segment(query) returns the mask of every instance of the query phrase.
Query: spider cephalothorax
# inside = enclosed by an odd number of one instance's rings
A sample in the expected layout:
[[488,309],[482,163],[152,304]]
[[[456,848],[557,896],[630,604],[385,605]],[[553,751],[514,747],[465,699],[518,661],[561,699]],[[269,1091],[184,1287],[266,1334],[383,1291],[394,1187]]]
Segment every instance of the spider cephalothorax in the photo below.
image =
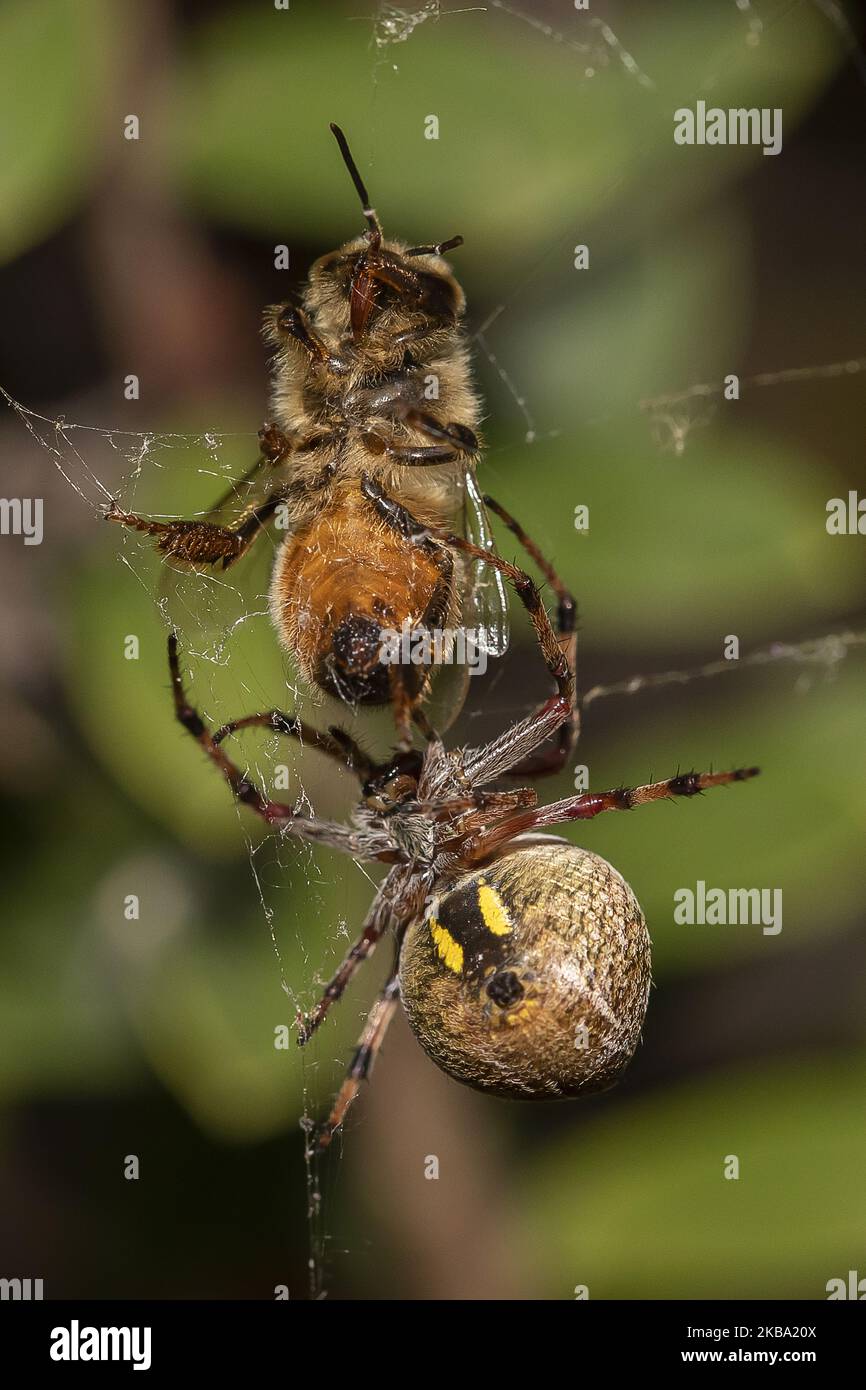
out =
[[[387,934],[395,941],[395,966],[368,1019],[343,1086],[318,1141],[327,1146],[374,1060],[401,997],[412,1031],[430,1057],[449,1074],[479,1090],[526,1099],[567,1097],[611,1086],[630,1060],[640,1037],[650,986],[650,940],[639,904],[625,880],[600,856],[547,833],[550,827],[750,778],[756,767],[720,773],[692,772],[646,785],[578,795],[540,807],[534,790],[490,791],[490,784],[528,758],[570,718],[571,704],[562,696],[551,697],[537,714],[517,722],[485,746],[449,751],[433,737],[423,753],[400,753],[387,765],[376,765],[340,730],[319,734],[279,711],[245,717],[211,733],[186,699],[173,638],[169,641],[176,714],[221,770],[238,798],[279,830],[389,867],[358,937],[315,1008],[300,1024],[300,1042],[309,1040],[358,968]],[[357,772],[364,790],[350,826],[307,817],[261,793],[223,750],[224,738],[253,724],[313,743]]]

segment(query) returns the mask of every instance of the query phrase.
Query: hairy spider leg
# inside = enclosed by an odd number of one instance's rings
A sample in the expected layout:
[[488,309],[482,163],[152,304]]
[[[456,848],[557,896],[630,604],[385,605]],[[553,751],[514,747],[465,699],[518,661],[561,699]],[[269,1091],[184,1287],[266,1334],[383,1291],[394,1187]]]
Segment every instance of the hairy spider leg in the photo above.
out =
[[569,821],[590,819],[606,811],[623,811],[658,801],[698,795],[711,788],[748,780],[760,774],[756,766],[720,772],[690,772],[632,788],[622,787],[598,793],[589,792],[519,812],[491,829],[481,831],[464,839],[460,852],[470,863],[484,858],[503,844],[523,833],[555,826]]
[[368,1079],[390,1023],[399,1004],[399,978],[395,970],[386,983],[369,1013],[343,1082],[336,1096],[328,1119],[315,1130],[315,1145],[321,1151],[329,1146],[334,1134],[340,1127],[364,1080]]

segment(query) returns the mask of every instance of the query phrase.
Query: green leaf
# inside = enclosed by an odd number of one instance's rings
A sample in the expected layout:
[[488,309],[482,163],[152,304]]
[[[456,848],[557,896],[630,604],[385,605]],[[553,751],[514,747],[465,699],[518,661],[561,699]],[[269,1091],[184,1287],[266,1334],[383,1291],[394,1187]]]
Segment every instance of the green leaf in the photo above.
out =
[[[559,252],[570,262],[568,238],[602,211],[628,208],[619,229],[645,237],[647,223],[702,200],[745,167],[765,159],[758,147],[684,149],[673,142],[673,110],[708,92],[721,104],[783,106],[788,134],[843,56],[822,16],[798,8],[794,21],[776,23],[756,48],[746,44],[747,26],[734,7],[671,5],[650,24],[635,17],[625,45],[656,85],[650,90],[629,74],[594,30],[571,14],[562,21],[565,38],[579,44],[589,36],[611,61],[605,67],[567,42],[557,42],[502,10],[453,14],[418,27],[409,40],[379,52],[371,42],[371,27],[351,4],[277,12],[268,7],[229,11],[202,28],[182,74],[179,92],[177,170],[180,183],[208,214],[259,235],[321,237],[331,228],[326,249],[360,230],[355,198],[327,127],[335,119],[345,127],[387,230],[421,241],[458,231],[467,236],[459,264],[500,289],[523,277]],[[439,139],[425,139],[425,122],[431,113],[439,118]],[[513,121],[514,83],[520,86],[520,122]],[[637,214],[642,199],[656,211]]]
[[[866,776],[866,746],[862,737],[865,678],[862,655],[852,654],[831,679],[825,671],[781,664],[751,675],[736,669],[703,687],[686,687],[686,703],[675,688],[591,705],[575,760],[589,766],[591,789],[661,778],[692,767],[760,765],[762,774],[753,781],[707,792],[703,797],[644,807],[626,815],[611,813],[566,833],[607,858],[627,877],[643,907],[653,940],[654,975],[658,982],[681,970],[711,970],[751,955],[771,959],[855,920],[862,901],[862,847],[866,822],[861,791]],[[675,924],[675,891],[694,887],[699,879],[709,887],[782,890],[782,931],[765,935],[761,925]]]
[[[0,10],[0,261],[9,261],[56,229],[83,199],[96,173],[105,136],[106,100],[116,58],[116,20],[105,0],[7,0]],[[119,142],[123,136],[118,115],[116,137]]]
[[[752,1068],[647,1097],[600,1119],[587,1116],[580,1134],[560,1140],[529,1167],[513,1203],[527,1255],[539,1269],[538,1297],[571,1298],[576,1285],[588,1284],[591,1299],[826,1298],[826,1281],[862,1264],[866,1216],[851,1194],[859,1190],[866,1154],[862,1109],[864,1066],[862,1055],[832,1059],[807,1058],[783,1066]],[[727,1155],[739,1157],[740,1179],[727,1181],[722,1173]]]

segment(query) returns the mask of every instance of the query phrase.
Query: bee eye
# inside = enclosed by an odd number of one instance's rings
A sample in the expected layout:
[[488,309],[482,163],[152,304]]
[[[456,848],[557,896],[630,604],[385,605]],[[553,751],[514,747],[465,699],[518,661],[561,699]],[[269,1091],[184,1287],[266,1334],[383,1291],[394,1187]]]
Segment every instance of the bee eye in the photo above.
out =
[[453,280],[427,271],[420,277],[419,302],[426,312],[439,318],[456,317],[458,306],[458,293]]
[[338,251],[333,251],[319,258],[310,269],[310,279],[323,275],[332,275],[345,269],[356,257],[349,257]]

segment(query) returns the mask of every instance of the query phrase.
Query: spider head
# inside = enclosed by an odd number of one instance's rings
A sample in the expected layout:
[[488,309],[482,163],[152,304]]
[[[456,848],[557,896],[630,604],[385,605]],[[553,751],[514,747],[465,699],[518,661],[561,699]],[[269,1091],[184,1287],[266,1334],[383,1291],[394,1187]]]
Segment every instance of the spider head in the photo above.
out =
[[390,763],[377,770],[373,777],[364,785],[362,794],[365,805],[372,811],[385,816],[391,815],[416,796],[424,756],[419,751],[412,749],[397,753]]

